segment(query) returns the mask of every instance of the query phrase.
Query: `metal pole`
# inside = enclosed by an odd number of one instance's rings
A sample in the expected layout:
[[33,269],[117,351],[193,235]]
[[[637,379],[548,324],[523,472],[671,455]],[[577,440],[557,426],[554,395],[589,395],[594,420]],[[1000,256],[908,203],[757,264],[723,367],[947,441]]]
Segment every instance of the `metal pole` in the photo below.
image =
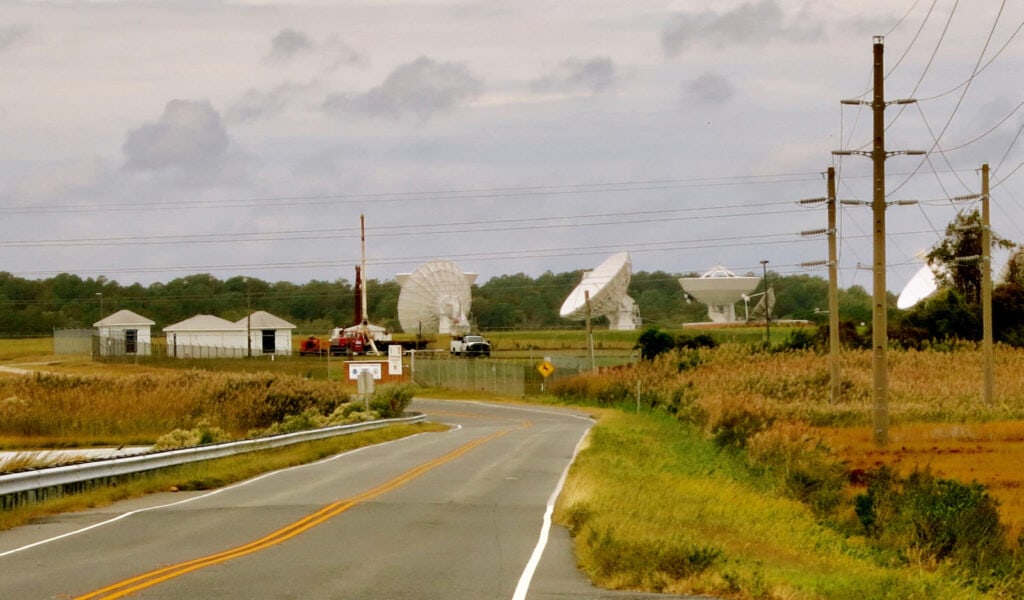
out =
[[887,299],[886,270],[885,177],[884,112],[886,105],[884,99],[884,82],[883,61],[884,45],[880,37],[876,37],[873,46],[873,68],[874,90],[872,105],[873,117],[873,144],[871,156],[873,164],[873,198],[872,202],[873,222],[873,316],[872,332],[873,356],[873,396],[874,400],[873,423],[874,442],[881,447],[887,444],[889,423],[887,392]]
[[761,262],[763,269],[763,273],[764,293],[763,297],[765,304],[766,336],[766,346],[770,346],[770,330],[771,314],[770,301],[768,291],[768,285],[766,265],[768,264],[769,260],[762,260]]
[[983,344],[982,342],[984,371],[983,400],[986,405],[991,405],[993,401],[993,338],[992,305],[991,250],[990,209],[989,186],[989,166],[986,162],[982,167],[982,228],[981,243],[982,247],[981,282],[983,334]]
[[827,209],[828,214],[829,292],[829,327],[830,367],[830,401],[834,403],[839,401],[841,396],[840,351],[838,293],[838,269],[837,238],[838,234],[836,220],[836,183],[834,167],[828,167],[828,186]]
[[584,293],[585,297],[586,315],[586,330],[588,349],[591,367],[591,371],[596,371],[596,367],[594,351],[593,337],[591,321],[591,307],[589,290],[585,290]]

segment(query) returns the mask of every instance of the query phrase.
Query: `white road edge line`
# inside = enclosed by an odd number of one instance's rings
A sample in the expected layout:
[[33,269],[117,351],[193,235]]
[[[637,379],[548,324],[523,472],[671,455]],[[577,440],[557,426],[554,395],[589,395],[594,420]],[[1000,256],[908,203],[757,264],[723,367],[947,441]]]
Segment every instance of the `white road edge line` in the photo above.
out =
[[566,481],[568,473],[578,454],[584,441],[590,430],[589,426],[578,441],[571,458],[563,471],[555,488],[548,500],[538,541],[528,562],[522,573],[512,597],[513,600],[526,600],[528,591],[534,575],[547,544],[552,524],[552,516],[555,504]]

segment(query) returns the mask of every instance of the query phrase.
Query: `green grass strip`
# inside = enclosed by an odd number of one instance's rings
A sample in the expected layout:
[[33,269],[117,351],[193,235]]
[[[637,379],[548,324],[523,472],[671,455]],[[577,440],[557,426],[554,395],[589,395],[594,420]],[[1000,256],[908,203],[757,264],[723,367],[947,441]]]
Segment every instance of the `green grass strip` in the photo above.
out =
[[600,587],[753,598],[861,600],[866,598],[912,600],[986,598],[982,593],[962,587],[946,572],[921,565],[886,566],[861,538],[845,536],[819,522],[804,505],[776,494],[772,485],[753,476],[740,455],[717,449],[697,432],[662,414],[639,415],[608,410],[592,431],[587,447],[578,455],[557,508],[556,519],[573,533],[579,564]]

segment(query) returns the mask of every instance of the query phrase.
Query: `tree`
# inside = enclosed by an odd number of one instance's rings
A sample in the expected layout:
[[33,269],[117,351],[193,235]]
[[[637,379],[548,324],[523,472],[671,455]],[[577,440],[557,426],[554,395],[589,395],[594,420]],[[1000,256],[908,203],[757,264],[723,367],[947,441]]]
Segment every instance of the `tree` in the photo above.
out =
[[[945,236],[927,255],[928,264],[932,267],[941,286],[948,286],[960,293],[968,304],[975,305],[980,304],[981,288],[981,266],[983,225],[980,211],[976,209],[969,212],[960,212],[946,228]],[[992,233],[991,238],[991,247],[1012,248],[1014,244]]]

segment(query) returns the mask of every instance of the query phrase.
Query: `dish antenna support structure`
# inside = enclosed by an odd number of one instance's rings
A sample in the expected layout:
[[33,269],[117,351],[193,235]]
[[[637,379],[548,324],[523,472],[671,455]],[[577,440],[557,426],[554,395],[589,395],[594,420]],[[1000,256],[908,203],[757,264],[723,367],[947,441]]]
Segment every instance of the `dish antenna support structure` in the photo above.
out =
[[739,277],[724,267],[719,265],[698,277],[681,278],[678,280],[685,293],[708,306],[708,315],[712,322],[720,323],[737,322],[735,304],[742,300],[749,302],[750,294],[758,286],[762,278],[758,277]]
[[563,302],[559,312],[560,316],[567,319],[581,321],[587,319],[588,297],[591,314],[608,318],[611,330],[636,330],[641,322],[637,305],[634,300],[626,295],[631,277],[631,256],[627,250],[610,256],[592,271],[585,271],[581,281]]
[[396,275],[396,279],[401,288],[397,304],[399,321],[404,333],[466,334],[471,330],[468,316],[471,306],[471,287],[477,277],[478,273],[465,273],[454,263],[444,260],[436,260],[423,264],[413,272]]

